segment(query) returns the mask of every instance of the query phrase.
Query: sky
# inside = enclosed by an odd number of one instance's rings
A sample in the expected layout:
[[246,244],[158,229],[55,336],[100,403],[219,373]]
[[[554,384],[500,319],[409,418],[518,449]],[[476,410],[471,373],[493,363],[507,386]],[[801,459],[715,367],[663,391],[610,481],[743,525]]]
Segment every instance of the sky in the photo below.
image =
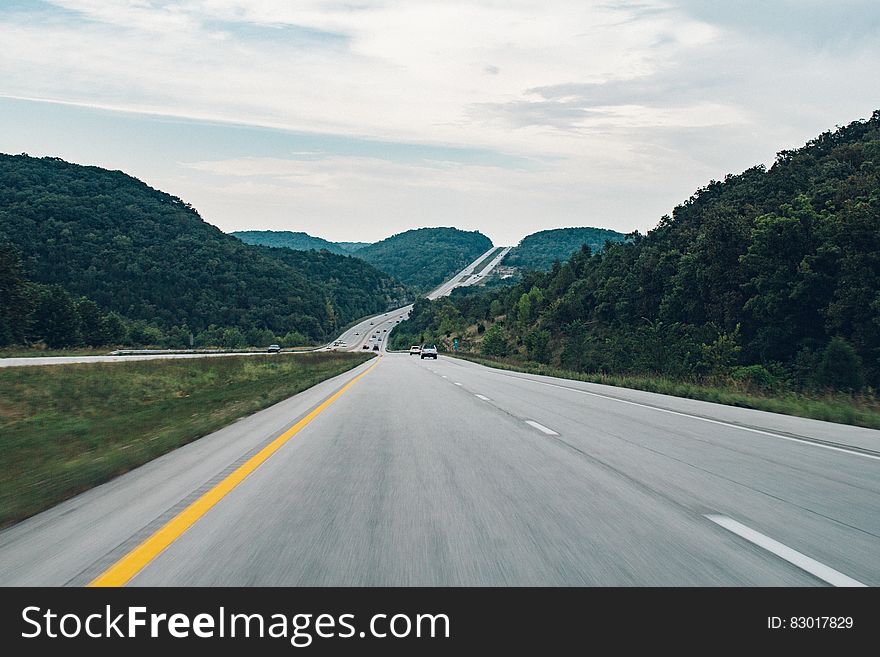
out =
[[226,231],[252,229],[299,230],[337,241],[374,241],[417,226],[451,226],[485,233],[498,245],[514,244],[530,232],[564,226],[596,226],[643,233],[701,186],[759,163],[770,165],[778,151],[799,146],[824,131],[871,115],[880,105],[880,3],[875,0],[483,0],[0,0],[0,152],[59,157],[69,161],[121,170],[194,205],[204,219]]

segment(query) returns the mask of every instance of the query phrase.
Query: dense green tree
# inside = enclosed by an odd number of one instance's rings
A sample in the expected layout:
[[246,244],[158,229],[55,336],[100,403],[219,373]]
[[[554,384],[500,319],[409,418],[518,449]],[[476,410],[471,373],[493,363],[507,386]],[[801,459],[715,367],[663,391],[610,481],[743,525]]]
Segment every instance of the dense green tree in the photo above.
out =
[[9,245],[0,243],[0,346],[19,343],[24,341],[28,331],[28,326],[32,308],[31,298],[28,294],[28,285],[22,271],[20,256],[16,250]]
[[481,342],[481,353],[490,356],[503,356],[507,355],[508,347],[506,337],[498,324],[495,324],[486,331]]
[[226,328],[223,332],[219,346],[220,346],[226,349],[238,349],[246,346],[246,339],[244,334],[238,328]]
[[158,347],[163,345],[166,341],[165,335],[160,329],[142,320],[136,320],[129,325],[127,333],[127,340],[132,346],[145,347]]
[[544,363],[548,362],[550,356],[549,347],[551,336],[550,332],[545,329],[533,329],[524,336],[524,344],[526,349],[526,353],[529,359]]
[[31,321],[31,340],[35,342],[41,341],[51,348],[63,348],[75,346],[79,343],[79,318],[75,304],[70,295],[59,285],[48,285],[44,286],[33,286],[32,291],[34,308]]
[[104,333],[104,318],[96,303],[86,298],[81,298],[75,301],[76,312],[78,316],[80,329],[80,341],[84,344],[90,346],[100,346],[108,343],[107,337]]
[[841,390],[860,391],[864,385],[864,379],[862,362],[855,350],[847,341],[839,337],[834,337],[828,344],[824,352],[816,374],[816,382],[821,386]]
[[101,332],[105,339],[105,344],[117,346],[124,344],[127,339],[127,328],[123,319],[120,315],[114,312],[110,312],[103,316]]

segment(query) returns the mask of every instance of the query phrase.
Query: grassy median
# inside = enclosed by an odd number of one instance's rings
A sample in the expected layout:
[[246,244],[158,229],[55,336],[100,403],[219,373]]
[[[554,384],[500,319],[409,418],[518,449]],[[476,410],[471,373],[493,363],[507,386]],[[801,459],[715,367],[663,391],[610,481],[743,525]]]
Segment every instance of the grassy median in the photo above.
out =
[[313,353],[295,355],[234,357],[84,364],[0,369],[0,527],[11,524],[211,432],[369,360],[369,354]]
[[838,393],[812,396],[794,392],[766,393],[741,387],[720,385],[709,382],[688,382],[653,376],[636,376],[580,373],[556,368],[544,364],[525,362],[461,353],[447,355],[505,370],[542,375],[646,391],[734,406],[876,429],[880,429],[880,402],[873,396]]

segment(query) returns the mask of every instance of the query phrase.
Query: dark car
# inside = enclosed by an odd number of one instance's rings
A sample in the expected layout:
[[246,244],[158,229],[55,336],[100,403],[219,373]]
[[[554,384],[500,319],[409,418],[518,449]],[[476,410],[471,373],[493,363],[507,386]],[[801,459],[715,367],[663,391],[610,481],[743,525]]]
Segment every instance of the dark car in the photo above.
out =
[[378,344],[374,344],[372,348],[373,351],[379,351],[379,346]]

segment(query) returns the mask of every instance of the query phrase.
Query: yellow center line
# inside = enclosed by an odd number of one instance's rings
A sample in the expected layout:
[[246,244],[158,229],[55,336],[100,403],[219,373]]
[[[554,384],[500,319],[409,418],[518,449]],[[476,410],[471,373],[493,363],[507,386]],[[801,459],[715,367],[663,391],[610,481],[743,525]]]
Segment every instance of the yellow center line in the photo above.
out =
[[292,427],[276,438],[216,485],[197,499],[148,538],[93,580],[86,586],[93,587],[116,587],[125,585],[223,498],[287,442],[311,422],[358,381],[378,365],[379,358],[375,363],[325,400]]

